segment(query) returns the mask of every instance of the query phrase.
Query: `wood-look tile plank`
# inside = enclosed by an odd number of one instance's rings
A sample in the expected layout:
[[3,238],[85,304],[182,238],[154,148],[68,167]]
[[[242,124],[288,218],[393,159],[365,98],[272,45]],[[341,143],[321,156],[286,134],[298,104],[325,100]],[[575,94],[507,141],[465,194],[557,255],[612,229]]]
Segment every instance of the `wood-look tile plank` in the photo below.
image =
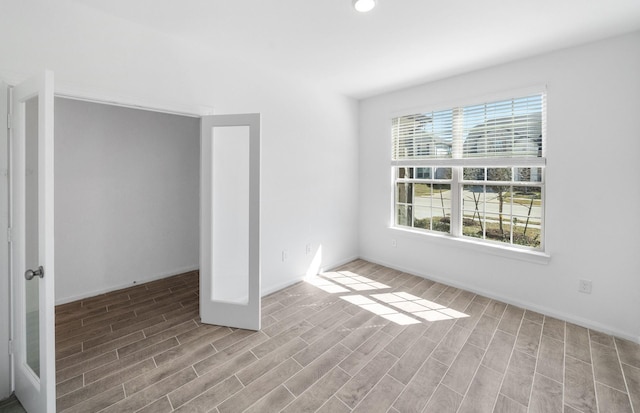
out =
[[341,388],[335,395],[348,406],[353,409],[366,395],[397,361],[396,357],[385,351],[381,351],[358,373]]
[[591,358],[589,336],[588,331],[586,328],[570,323],[566,323],[566,355],[587,363],[591,363]]
[[353,411],[355,413],[382,413],[386,412],[404,388],[404,385],[388,375],[387,375],[382,378]]
[[473,302],[469,302],[471,303],[464,309],[463,313],[469,316],[467,317],[460,318],[456,320],[456,326],[457,326],[473,330],[482,316],[485,308],[485,305]]
[[168,394],[169,399],[174,407],[178,407],[218,384],[222,382],[242,369],[248,366],[256,360],[255,356],[249,352],[246,352],[230,360],[213,370],[192,380],[188,383],[173,391]]
[[273,390],[246,410],[243,412],[248,413],[274,413],[279,412],[286,406],[292,402],[295,398],[284,385],[280,385]]
[[471,382],[482,359],[484,352],[483,350],[470,344],[466,344],[459,352],[442,381],[442,384],[446,385],[449,389],[456,391],[458,394],[463,395],[465,394]]
[[82,374],[71,378],[65,381],[57,381],[56,390],[56,398],[66,394],[79,389],[84,385],[84,382]]
[[622,364],[622,366],[624,373],[631,401],[635,412],[640,412],[640,369],[631,366],[626,364]]
[[91,359],[95,358],[112,351],[117,354],[117,349],[145,338],[141,331],[137,331],[123,337],[109,341],[103,344],[86,350],[78,352],[56,362],[56,370],[62,370],[67,369],[80,363],[84,363]]
[[98,412],[109,406],[123,399],[125,395],[122,385],[121,385],[102,391],[93,397],[85,400],[65,410],[62,406],[58,406],[58,412],[63,411],[66,413],[91,413]]
[[589,332],[590,340],[594,343],[596,343],[605,346],[615,348],[615,343],[613,337],[607,334],[603,333],[593,330],[589,330]]
[[544,315],[533,311],[531,310],[525,310],[524,317],[524,319],[534,322],[538,324],[543,324],[544,320]]
[[357,327],[351,329],[349,333],[341,342],[344,346],[352,350],[356,349],[358,347],[369,338],[389,323],[389,321],[381,317],[374,316]]
[[436,347],[436,343],[423,336],[418,338],[418,339],[408,351],[403,354],[395,365],[391,369],[388,374],[400,382],[406,385],[426,360]]
[[463,396],[450,389],[443,385],[439,385],[423,412],[427,413],[456,413],[462,402]]
[[592,341],[591,345],[594,375],[596,381],[623,392],[627,391],[617,352],[615,348],[604,346]]
[[386,351],[400,358],[413,344],[418,338],[424,334],[428,327],[424,324],[419,324],[409,325],[388,344],[385,348]]
[[615,342],[620,358],[621,362],[634,367],[640,368],[640,344],[634,343],[630,341],[619,338],[615,338]]
[[600,412],[632,413],[633,412],[628,394],[626,392],[622,392],[600,383],[596,383],[596,388],[598,407]]
[[535,377],[529,407],[529,413],[563,413],[563,386],[562,384],[536,373]]
[[342,361],[339,365],[344,371],[351,375],[354,375],[363,367],[380,351],[394,338],[382,331],[378,331],[370,339],[366,341],[349,355],[346,359]]
[[155,365],[152,360],[148,359],[138,364],[132,366],[115,374],[111,375],[89,385],[57,398],[58,411],[62,411],[85,401],[103,392],[107,389],[120,385],[129,379],[154,369]]
[[493,337],[494,333],[498,326],[499,320],[486,314],[483,314],[476,325],[469,337],[467,342],[485,350],[487,349]]
[[137,411],[137,413],[168,413],[173,411],[173,408],[170,403],[166,396],[159,399],[145,407]]
[[543,334],[551,338],[564,342],[565,340],[565,322],[548,316],[545,316],[543,327]]
[[504,396],[505,395],[500,394],[497,400],[496,405],[493,412],[496,413],[527,413],[527,407],[522,405],[515,401]]
[[503,375],[495,371],[484,366],[480,366],[472,381],[460,407],[458,413],[492,413],[500,387]]
[[219,404],[242,389],[244,387],[235,376],[231,376],[224,381],[205,391],[193,399],[179,407],[174,411],[177,413],[201,413],[214,411],[218,412],[212,408]]
[[327,401],[321,408],[317,410],[317,413],[347,413],[351,412],[351,409],[347,407],[344,403],[334,396]]
[[540,338],[542,330],[542,325],[526,319],[521,322],[521,326],[516,339],[515,349],[533,357],[537,357]]
[[522,319],[524,315],[524,309],[510,305],[508,305],[505,310],[498,326],[498,329],[505,332],[510,334],[517,335]]
[[[261,358],[238,373],[236,375],[243,385],[247,385],[297,353],[297,352],[306,347],[306,343],[301,339],[297,337],[278,349]],[[256,356],[255,350],[250,351]]]
[[302,368],[294,360],[289,359],[266,374],[262,376],[228,399],[217,407],[220,413],[229,413],[242,411],[250,406],[277,387],[290,377],[296,374]]
[[513,400],[525,406],[528,406],[535,367],[536,362],[535,358],[518,351],[513,351],[504,379],[503,384],[501,388],[500,393]]
[[564,343],[554,339],[549,336],[542,335],[540,349],[536,368],[537,372],[560,383],[564,383]]
[[161,332],[160,332],[155,335],[138,340],[122,347],[119,347],[117,351],[120,358],[128,357],[127,356],[150,346],[155,345],[165,340],[175,337],[180,344],[179,335],[197,329],[197,324],[192,320],[188,320]]
[[495,300],[491,300],[487,306],[484,313],[486,315],[495,318],[499,320],[501,319],[507,306],[506,304]]
[[596,413],[597,411],[594,381],[591,365],[568,355],[565,358],[565,403],[585,413]]
[[261,358],[281,347],[292,340],[298,338],[303,333],[313,326],[304,320],[279,334],[268,339],[262,343],[256,346],[252,350],[253,354],[258,358]]
[[91,370],[100,366],[106,365],[119,359],[115,350],[100,355],[77,364],[65,369],[59,370],[56,373],[56,381],[61,382],[65,381],[73,377]]
[[454,326],[436,348],[433,353],[434,358],[446,365],[450,365],[460,351],[471,333],[470,330],[456,326]]
[[485,354],[482,364],[498,372],[503,373],[506,371],[516,338],[515,336],[501,331],[496,331],[492,341]]
[[182,344],[178,346],[178,340],[174,337],[167,340],[174,344],[158,354],[154,354],[154,361],[159,366],[181,357],[185,355],[196,351],[200,348],[206,347],[210,347],[212,342],[227,334],[227,332],[223,329],[217,329],[190,342]]
[[187,367],[156,383],[134,394],[128,394],[127,398],[103,411],[102,413],[116,413],[132,411],[136,411],[152,403],[162,397],[167,395],[172,391],[188,383],[197,378],[197,375],[192,367]]
[[345,347],[340,344],[338,344],[326,352],[321,356],[303,368],[294,376],[285,382],[285,386],[297,397],[337,365],[349,355],[350,351]]
[[399,411],[405,413],[421,412],[438,386],[448,367],[433,358],[429,358],[418,371],[411,381],[405,388],[394,404],[394,407]]
[[318,409],[342,387],[351,377],[351,376],[338,367],[334,367],[331,371],[311,386],[308,390],[303,393],[299,397],[283,410],[284,413],[295,413],[314,412]]
[[[254,347],[267,340],[267,336],[259,332],[252,332],[252,334],[246,336],[242,339],[220,351],[203,358],[201,357],[193,358],[193,360],[200,360],[192,363],[194,368],[199,375],[202,375],[215,367],[226,362],[232,357],[246,351],[248,351]],[[187,355],[187,357],[191,357],[191,355]]]
[[98,367],[85,373],[85,385],[96,381],[104,377],[124,369],[133,364],[149,359],[157,354],[162,353],[170,349],[177,347],[179,342],[173,337],[159,343],[145,348],[128,356]]

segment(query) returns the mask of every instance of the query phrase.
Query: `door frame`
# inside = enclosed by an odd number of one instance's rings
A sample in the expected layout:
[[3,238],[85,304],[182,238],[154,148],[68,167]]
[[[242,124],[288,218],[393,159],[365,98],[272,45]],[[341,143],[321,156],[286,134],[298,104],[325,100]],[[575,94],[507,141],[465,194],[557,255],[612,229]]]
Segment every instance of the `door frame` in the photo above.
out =
[[[4,154],[0,157],[0,260],[3,264],[0,268],[0,301],[4,307],[0,314],[0,337],[6,337],[8,340],[0,340],[0,400],[9,396],[13,390],[13,367],[10,352],[10,340],[12,336],[11,322],[12,318],[12,300],[10,276],[9,245],[9,238],[8,229],[10,225],[9,207],[10,203],[9,190],[10,151],[8,135],[9,135],[8,124],[10,91],[9,85],[0,80],[0,153]],[[6,310],[6,318],[4,315]]]

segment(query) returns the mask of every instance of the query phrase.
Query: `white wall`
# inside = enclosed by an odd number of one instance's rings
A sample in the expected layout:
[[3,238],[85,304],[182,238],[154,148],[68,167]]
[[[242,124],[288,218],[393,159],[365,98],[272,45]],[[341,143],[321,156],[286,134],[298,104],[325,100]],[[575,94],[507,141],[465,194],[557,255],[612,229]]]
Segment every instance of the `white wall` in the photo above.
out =
[[55,102],[55,209],[56,273],[56,301],[61,302],[142,281],[192,270],[198,268],[199,194],[199,119],[59,98]]
[[[360,255],[365,258],[497,298],[635,340],[640,342],[640,270],[638,229],[640,225],[640,185],[636,182],[640,141],[638,133],[638,118],[640,111],[640,32],[621,37],[508,64],[364,100],[360,107],[360,236]],[[436,106],[504,91],[544,84],[548,85],[548,126],[546,206],[546,250],[552,257],[547,265],[515,260],[466,249],[458,244],[390,229],[390,141],[389,120],[394,112],[427,106]],[[578,293],[578,279],[593,280],[592,295]],[[397,249],[390,246],[394,237],[397,241]]]
[[[272,291],[297,280],[306,274],[318,249],[322,246],[322,267],[332,266],[357,256],[357,102],[321,89],[301,79],[295,79],[208,49],[173,38],[82,6],[79,2],[64,0],[57,1],[31,0],[3,5],[0,15],[0,38],[17,39],[10,42],[0,42],[0,78],[15,82],[45,68],[53,70],[56,77],[56,92],[183,111],[203,111],[212,107],[216,113],[245,113],[260,112],[262,116],[262,292]],[[91,275],[65,272],[79,258],[57,252],[57,284],[82,285],[82,290],[91,291]],[[87,269],[104,264],[105,258],[94,255],[82,263]],[[288,249],[289,259],[282,263],[281,252]],[[305,244],[311,244],[313,253],[306,255]],[[63,206],[59,206],[55,214],[65,214]]]

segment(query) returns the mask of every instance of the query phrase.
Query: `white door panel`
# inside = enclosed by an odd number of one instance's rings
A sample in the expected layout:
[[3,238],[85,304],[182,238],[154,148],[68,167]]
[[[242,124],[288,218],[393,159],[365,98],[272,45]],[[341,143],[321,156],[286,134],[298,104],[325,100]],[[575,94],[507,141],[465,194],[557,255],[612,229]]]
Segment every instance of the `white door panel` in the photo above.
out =
[[53,224],[54,201],[53,94],[53,73],[45,73],[16,86],[12,90],[11,170],[12,236],[11,252],[13,297],[15,392],[28,413],[55,412],[55,370],[54,247]]
[[202,117],[201,122],[201,207],[200,306],[201,320],[206,323],[255,330],[260,330],[260,258],[259,254],[260,200],[260,114],[244,114],[240,115],[217,115]]

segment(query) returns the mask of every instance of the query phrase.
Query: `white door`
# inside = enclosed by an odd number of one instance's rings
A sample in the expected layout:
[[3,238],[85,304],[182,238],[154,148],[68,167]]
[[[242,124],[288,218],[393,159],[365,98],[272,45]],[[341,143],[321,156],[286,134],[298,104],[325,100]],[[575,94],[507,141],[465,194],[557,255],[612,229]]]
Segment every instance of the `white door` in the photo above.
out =
[[254,330],[259,330],[261,317],[260,302],[260,114],[243,114],[239,115],[220,115],[206,116],[201,119],[201,140],[200,283],[200,308],[201,320],[205,323]]
[[12,269],[13,303],[15,391],[18,398],[29,413],[55,412],[55,369],[54,290],[54,244],[53,223],[54,200],[53,73],[47,72],[12,88],[11,170],[12,238],[11,265]]

